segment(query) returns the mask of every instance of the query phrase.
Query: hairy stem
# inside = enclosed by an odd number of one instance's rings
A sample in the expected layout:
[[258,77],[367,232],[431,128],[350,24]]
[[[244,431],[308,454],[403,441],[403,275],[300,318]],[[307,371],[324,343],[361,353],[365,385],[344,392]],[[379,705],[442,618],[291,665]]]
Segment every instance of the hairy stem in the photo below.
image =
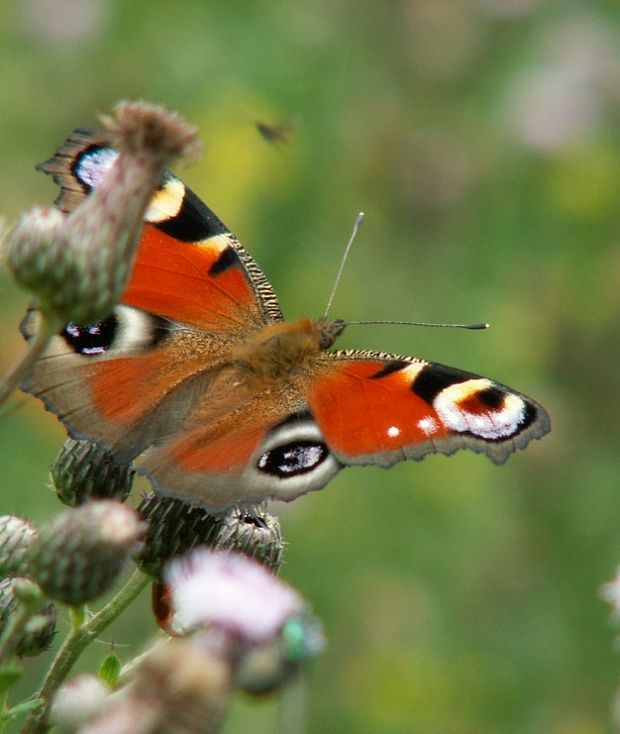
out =
[[76,660],[90,643],[97,638],[106,627],[120,615],[129,604],[133,601],[149,582],[150,578],[137,569],[124,586],[106,606],[84,623],[74,627],[65,640],[58,652],[36,696],[44,701],[44,706],[31,714],[27,720],[21,734],[39,734],[46,731],[48,727],[46,718],[51,698],[54,693],[67,676]]

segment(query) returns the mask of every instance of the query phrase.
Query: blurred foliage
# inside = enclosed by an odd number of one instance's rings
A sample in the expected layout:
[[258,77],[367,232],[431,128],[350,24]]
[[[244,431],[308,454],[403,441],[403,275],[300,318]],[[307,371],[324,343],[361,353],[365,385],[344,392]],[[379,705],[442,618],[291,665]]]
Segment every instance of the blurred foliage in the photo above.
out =
[[[553,433],[497,468],[481,456],[433,457],[389,470],[363,468],[344,471],[323,491],[278,508],[289,545],[283,575],[311,600],[327,631],[329,648],[308,676],[308,732],[486,734],[588,734],[605,730],[620,671],[608,610],[598,593],[620,559],[620,494],[618,490],[620,238],[620,6],[613,0],[589,2],[546,0],[243,0],[133,0],[9,0],[0,6],[0,159],[3,177],[2,213],[10,222],[34,203],[48,203],[57,195],[50,181],[33,171],[76,126],[92,124],[120,98],[146,98],[179,109],[201,128],[208,154],[182,176],[238,234],[274,283],[287,316],[321,314],[356,210],[368,215],[335,300],[333,317],[493,322],[486,333],[383,327],[350,327],[341,344],[414,354],[488,375],[533,395],[552,413]],[[36,401],[16,396],[0,422],[2,509],[40,521],[60,508],[46,485],[49,465],[63,440],[63,430]],[[0,283],[1,368],[4,372],[23,347],[16,328],[27,300],[3,273]],[[85,664],[142,642],[152,630],[146,598],[131,611]],[[278,704],[240,700],[231,713],[226,732],[273,732]],[[256,121],[276,124],[295,119],[289,140],[275,145],[258,135]],[[33,677],[47,661],[41,659],[29,671]]]

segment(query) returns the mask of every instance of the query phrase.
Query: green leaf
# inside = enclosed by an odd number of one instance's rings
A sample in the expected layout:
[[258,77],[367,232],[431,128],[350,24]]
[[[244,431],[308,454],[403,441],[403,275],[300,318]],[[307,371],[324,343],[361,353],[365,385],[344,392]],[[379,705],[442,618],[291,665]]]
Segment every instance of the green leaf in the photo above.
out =
[[2,719],[4,721],[10,721],[16,718],[27,714],[34,710],[39,708],[44,705],[44,700],[37,698],[30,699],[15,705],[5,713],[3,714]]
[[104,659],[100,667],[98,674],[102,681],[112,688],[115,686],[121,671],[121,663],[119,658],[114,652],[110,652]]

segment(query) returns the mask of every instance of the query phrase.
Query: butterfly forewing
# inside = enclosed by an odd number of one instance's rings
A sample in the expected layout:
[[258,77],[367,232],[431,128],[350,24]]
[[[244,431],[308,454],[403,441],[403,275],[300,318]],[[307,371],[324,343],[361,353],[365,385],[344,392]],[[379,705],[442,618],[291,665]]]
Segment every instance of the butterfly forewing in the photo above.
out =
[[462,447],[486,454],[496,463],[503,463],[514,449],[524,448],[530,440],[544,435],[549,429],[548,414],[535,401],[503,385],[471,373],[413,358],[369,352],[344,350],[325,354],[325,368],[309,387],[308,399],[310,407],[333,453],[343,463],[390,465],[405,458],[420,459],[431,452],[450,454]]
[[[145,224],[132,276],[121,302],[181,323],[218,333],[242,332],[282,318],[276,295],[258,265],[223,223],[197,196],[172,174],[166,173],[145,214]],[[75,131],[50,160],[40,165],[39,169],[51,175],[62,188],[56,203],[63,211],[70,212],[97,186],[118,155],[109,145],[109,136],[100,131],[84,128]]]

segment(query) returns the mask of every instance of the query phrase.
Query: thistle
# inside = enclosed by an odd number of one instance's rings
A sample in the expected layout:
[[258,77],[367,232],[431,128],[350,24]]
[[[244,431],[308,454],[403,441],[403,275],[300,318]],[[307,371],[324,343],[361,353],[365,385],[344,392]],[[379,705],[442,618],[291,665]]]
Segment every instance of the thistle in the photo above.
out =
[[10,515],[2,515],[0,519],[0,578],[23,575],[27,573],[27,561],[26,557],[28,549],[37,536],[37,532],[33,525],[26,520]]
[[[48,649],[52,644],[56,631],[56,610],[54,605],[50,603],[45,604],[34,584],[26,578],[8,578],[0,581],[0,633],[4,634],[12,625],[13,631],[5,653],[14,653],[19,657],[33,657]],[[13,626],[23,614],[18,629]]]
[[78,506],[91,499],[116,499],[122,503],[130,494],[135,473],[132,464],[119,463],[112,452],[105,450],[96,443],[84,440],[67,439],[50,470],[52,482],[60,501],[69,506]]
[[142,500],[137,509],[139,515],[145,524],[144,542],[141,550],[135,560],[141,570],[157,581],[162,581],[164,565],[174,557],[182,555],[197,545],[215,546],[222,530],[224,519],[211,514],[199,507],[193,506],[181,500],[149,493]]
[[136,511],[146,523],[143,548],[135,560],[139,567],[157,581],[161,581],[164,564],[198,546],[222,550],[234,550],[256,559],[276,573],[280,565],[284,544],[282,539],[279,521],[264,510],[256,508],[252,512],[235,508],[224,515],[212,515],[205,510],[174,498],[164,497],[151,493],[144,497]]
[[112,500],[91,501],[76,509],[69,510],[55,517],[41,530],[38,538],[29,550],[28,556],[30,572],[32,576],[50,598],[72,606],[81,605],[98,597],[111,587],[124,567],[131,554],[137,550],[142,526],[135,512]]

